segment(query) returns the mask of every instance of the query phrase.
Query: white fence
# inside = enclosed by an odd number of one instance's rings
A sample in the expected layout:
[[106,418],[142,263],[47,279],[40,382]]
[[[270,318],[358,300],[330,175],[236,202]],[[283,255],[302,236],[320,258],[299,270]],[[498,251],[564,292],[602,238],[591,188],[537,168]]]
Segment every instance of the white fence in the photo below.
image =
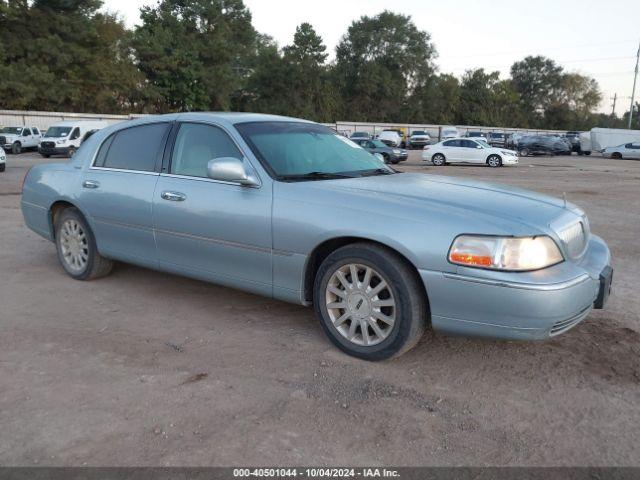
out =
[[[66,120],[102,120],[113,123],[146,116],[139,114],[120,115],[59,112],[25,111],[9,110],[0,110],[0,126],[19,126],[23,125],[34,126],[46,130],[51,124]],[[364,131],[375,135],[388,128],[400,129],[409,134],[416,130],[427,131],[432,138],[439,138],[441,129],[445,125],[429,124],[382,123],[351,122],[347,121],[339,121],[326,124],[339,132],[349,135],[356,131]],[[469,131],[513,133],[514,132],[532,134],[564,133],[563,131],[551,130],[541,130],[480,126],[458,125],[456,127],[462,136]]]

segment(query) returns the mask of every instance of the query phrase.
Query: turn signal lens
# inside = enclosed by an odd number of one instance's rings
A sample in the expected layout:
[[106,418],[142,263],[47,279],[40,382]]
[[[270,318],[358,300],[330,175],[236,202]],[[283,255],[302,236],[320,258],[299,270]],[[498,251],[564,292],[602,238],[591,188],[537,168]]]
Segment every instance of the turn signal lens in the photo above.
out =
[[454,240],[449,252],[449,261],[452,263],[471,267],[511,271],[527,271],[545,268],[563,261],[562,255],[555,242],[549,236],[525,237],[520,238],[462,235]]

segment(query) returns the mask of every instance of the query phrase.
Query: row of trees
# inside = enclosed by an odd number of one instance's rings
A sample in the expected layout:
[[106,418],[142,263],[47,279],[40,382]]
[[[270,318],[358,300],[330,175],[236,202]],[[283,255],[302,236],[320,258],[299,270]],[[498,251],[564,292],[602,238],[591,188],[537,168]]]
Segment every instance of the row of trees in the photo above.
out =
[[593,113],[602,99],[595,79],[567,71],[548,58],[531,56],[513,64],[508,80],[483,69],[468,70],[461,78],[438,72],[435,62],[437,52],[428,33],[417,28],[410,17],[386,11],[354,21],[336,48],[335,60],[328,62],[329,55],[321,38],[307,22],[298,26],[292,44],[280,48],[271,38],[254,30],[250,13],[241,0],[162,0],[154,6],[141,8],[141,24],[129,31],[115,13],[101,13],[101,0],[0,0],[0,108],[115,113],[160,113],[191,110],[232,110],[267,112],[330,122],[337,120],[467,124],[505,126],[578,129],[610,124],[618,119]]

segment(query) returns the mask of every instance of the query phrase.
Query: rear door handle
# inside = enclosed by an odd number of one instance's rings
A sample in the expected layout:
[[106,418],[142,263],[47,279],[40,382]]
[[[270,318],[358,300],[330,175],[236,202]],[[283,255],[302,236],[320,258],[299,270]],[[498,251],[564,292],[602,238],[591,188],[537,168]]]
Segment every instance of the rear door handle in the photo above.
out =
[[186,195],[179,192],[165,191],[161,193],[161,198],[171,201],[182,201],[186,200]]
[[84,182],[83,180],[82,186],[85,188],[94,189],[99,188],[100,184],[98,181],[90,180],[85,180]]

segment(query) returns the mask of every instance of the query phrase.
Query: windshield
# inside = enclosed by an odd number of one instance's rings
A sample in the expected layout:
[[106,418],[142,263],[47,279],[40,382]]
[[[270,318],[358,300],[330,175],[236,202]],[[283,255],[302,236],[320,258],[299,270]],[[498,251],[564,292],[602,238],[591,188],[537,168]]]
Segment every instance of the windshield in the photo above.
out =
[[471,137],[480,137],[484,135],[480,132],[469,132],[468,136]]
[[48,129],[45,134],[45,137],[63,137],[67,136],[70,132],[72,128],[70,127],[57,127],[53,126]]
[[378,148],[387,148],[387,145],[383,142],[379,140],[373,140],[372,142],[375,147]]
[[280,180],[289,180],[285,177],[307,177],[315,179],[322,179],[321,175],[348,176],[359,176],[378,170],[382,173],[394,173],[383,162],[350,140],[340,136],[326,127],[317,124],[297,122],[254,122],[235,125],[239,132],[266,168]]
[[17,135],[21,134],[22,130],[22,127],[4,127],[0,132],[0,133],[5,134],[10,134]]
[[426,135],[426,132],[422,131],[415,131],[411,134],[415,136],[420,135]]

